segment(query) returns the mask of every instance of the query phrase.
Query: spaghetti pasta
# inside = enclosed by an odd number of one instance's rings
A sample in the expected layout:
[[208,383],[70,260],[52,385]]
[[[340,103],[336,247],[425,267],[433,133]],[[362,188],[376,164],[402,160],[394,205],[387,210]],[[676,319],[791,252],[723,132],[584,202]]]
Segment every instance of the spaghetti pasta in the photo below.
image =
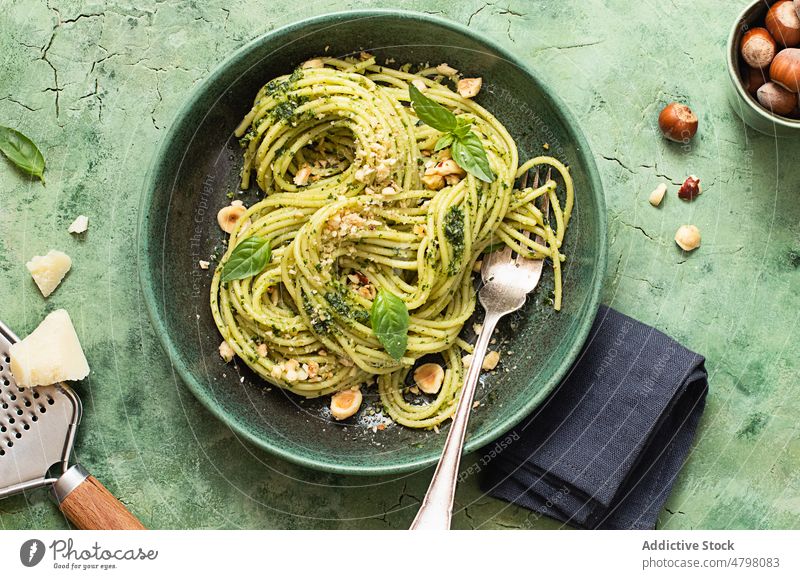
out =
[[[382,403],[393,420],[408,427],[433,427],[453,415],[463,379],[462,351],[471,349],[458,335],[477,305],[472,279],[473,265],[490,245],[500,242],[529,257],[549,259],[555,267],[554,307],[561,308],[560,264],[565,258],[560,250],[573,206],[573,184],[567,168],[555,158],[543,156],[519,164],[516,144],[503,125],[483,107],[450,89],[434,67],[415,72],[378,65],[373,56],[360,59],[320,58],[264,85],[236,132],[245,151],[241,185],[244,190],[254,181],[266,196],[246,210],[235,226],[211,284],[211,306],[214,319],[224,339],[244,362],[269,382],[304,397],[316,397],[377,382]],[[486,183],[455,166],[447,148],[433,152],[442,133],[420,122],[409,102],[409,84],[424,88],[424,95],[457,114],[480,139],[496,179]],[[399,297],[409,311],[406,352],[397,360],[388,354],[370,325],[370,309],[379,289]],[[220,274],[235,248],[252,235],[271,241],[271,258],[261,273],[223,283]],[[440,352],[446,366],[443,384],[436,395],[410,397],[404,380],[418,358]],[[558,198],[556,181],[550,180],[537,188],[514,188],[517,177],[540,165],[551,165],[564,181],[564,203]],[[535,205],[541,195],[548,195],[556,227]]]

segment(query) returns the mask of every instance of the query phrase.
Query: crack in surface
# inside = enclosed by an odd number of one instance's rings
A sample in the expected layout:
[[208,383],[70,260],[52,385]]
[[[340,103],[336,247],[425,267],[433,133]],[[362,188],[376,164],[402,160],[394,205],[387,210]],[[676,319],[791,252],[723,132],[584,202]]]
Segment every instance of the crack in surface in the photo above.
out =
[[626,171],[630,173],[635,175],[637,173],[629,167],[616,157],[603,155],[601,153],[600,157],[607,161],[614,162],[624,169]]
[[641,226],[635,225],[628,223],[621,219],[618,221],[625,226],[639,231],[647,238],[652,241],[658,241],[654,237],[647,233]]
[[473,18],[474,17],[476,16],[485,9],[488,5],[489,4],[485,4],[472,13],[470,15],[467,21],[467,26],[470,26]]
[[41,108],[34,108],[16,99],[13,96],[10,95],[0,98],[0,100],[6,100],[24,108],[32,112],[35,112],[41,110]]

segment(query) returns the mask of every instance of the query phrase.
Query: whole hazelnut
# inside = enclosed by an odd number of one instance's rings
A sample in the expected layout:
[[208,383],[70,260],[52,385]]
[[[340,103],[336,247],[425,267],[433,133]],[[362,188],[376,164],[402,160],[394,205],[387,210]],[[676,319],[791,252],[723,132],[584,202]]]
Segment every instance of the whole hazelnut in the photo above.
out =
[[742,74],[744,87],[751,95],[756,96],[757,90],[768,81],[767,75],[765,74],[764,70],[747,66],[745,66]]
[[765,24],[771,35],[777,42],[786,47],[793,47],[800,44],[800,19],[793,3],[791,0],[780,0],[773,5],[768,12],[765,20]]
[[673,102],[665,107],[661,112],[658,119],[659,126],[664,136],[673,141],[686,143],[696,134],[698,126],[698,118],[688,106],[678,103]]
[[682,250],[687,251],[692,251],[700,246],[701,242],[701,237],[699,229],[693,225],[682,225],[677,231],[675,235],[675,241]]
[[769,66],[775,56],[777,49],[777,44],[769,32],[766,28],[757,27],[749,30],[743,35],[740,47],[741,53],[743,58],[748,65],[755,68],[765,68]]
[[779,52],[774,59],[770,68],[770,76],[772,81],[795,93],[800,93],[800,48],[786,48]]
[[773,82],[768,82],[758,89],[757,94],[758,101],[767,109],[776,114],[785,116],[791,113],[797,105],[798,101],[798,95],[787,90],[781,86]]

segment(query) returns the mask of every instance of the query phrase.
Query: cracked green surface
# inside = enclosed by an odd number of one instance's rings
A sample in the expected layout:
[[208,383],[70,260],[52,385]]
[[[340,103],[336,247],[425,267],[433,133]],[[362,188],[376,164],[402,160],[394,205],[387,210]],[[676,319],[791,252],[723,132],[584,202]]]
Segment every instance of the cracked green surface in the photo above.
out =
[[[800,453],[797,355],[800,275],[800,143],[770,138],[746,129],[725,100],[725,38],[743,3],[570,0],[559,2],[316,2],[310,7],[284,1],[126,2],[94,3],[28,0],[5,3],[0,15],[0,122],[25,132],[37,142],[48,160],[46,188],[22,176],[0,160],[0,317],[22,335],[32,330],[49,310],[68,308],[92,366],[91,377],[77,386],[86,408],[75,455],[151,528],[404,528],[410,523],[431,472],[387,479],[345,477],[309,471],[276,459],[241,442],[198,404],[172,373],[141,303],[136,272],[135,227],[142,181],[156,142],[191,87],[236,47],[276,27],[313,14],[358,7],[403,7],[444,15],[492,37],[530,64],[572,108],[593,148],[603,178],[609,212],[610,257],[603,301],[668,333],[707,357],[711,391],[694,449],[659,520],[659,528],[796,528],[800,526]],[[456,528],[559,528],[561,524],[481,495],[474,475],[458,487]],[[42,490],[0,501],[1,528],[65,528],[65,521]],[[700,131],[688,149],[662,141],[655,122],[660,108],[672,99],[690,103],[701,119]],[[73,270],[49,300],[42,299],[23,263],[51,248],[67,251],[74,260]],[[681,254],[671,238],[682,223],[695,223],[703,233],[703,246],[691,255]],[[691,205],[677,200],[674,187],[691,172],[701,177],[705,193]],[[661,181],[673,184],[663,206],[654,210],[646,196]],[[90,231],[80,239],[65,232],[79,212],[90,216]],[[690,17],[704,23],[702,35],[691,27],[663,26]]]

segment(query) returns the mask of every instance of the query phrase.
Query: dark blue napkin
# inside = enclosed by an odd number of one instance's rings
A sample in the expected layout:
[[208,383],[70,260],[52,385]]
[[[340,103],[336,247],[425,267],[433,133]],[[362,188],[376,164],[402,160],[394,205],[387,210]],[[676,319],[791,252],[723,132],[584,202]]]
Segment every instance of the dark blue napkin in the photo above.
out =
[[504,436],[504,448],[489,444],[484,455],[492,457],[484,469],[483,491],[576,527],[610,529],[654,529],[657,517],[688,454],[705,402],[708,386],[703,357],[687,349],[659,331],[607,307],[601,306],[584,349],[565,380],[533,414]]

